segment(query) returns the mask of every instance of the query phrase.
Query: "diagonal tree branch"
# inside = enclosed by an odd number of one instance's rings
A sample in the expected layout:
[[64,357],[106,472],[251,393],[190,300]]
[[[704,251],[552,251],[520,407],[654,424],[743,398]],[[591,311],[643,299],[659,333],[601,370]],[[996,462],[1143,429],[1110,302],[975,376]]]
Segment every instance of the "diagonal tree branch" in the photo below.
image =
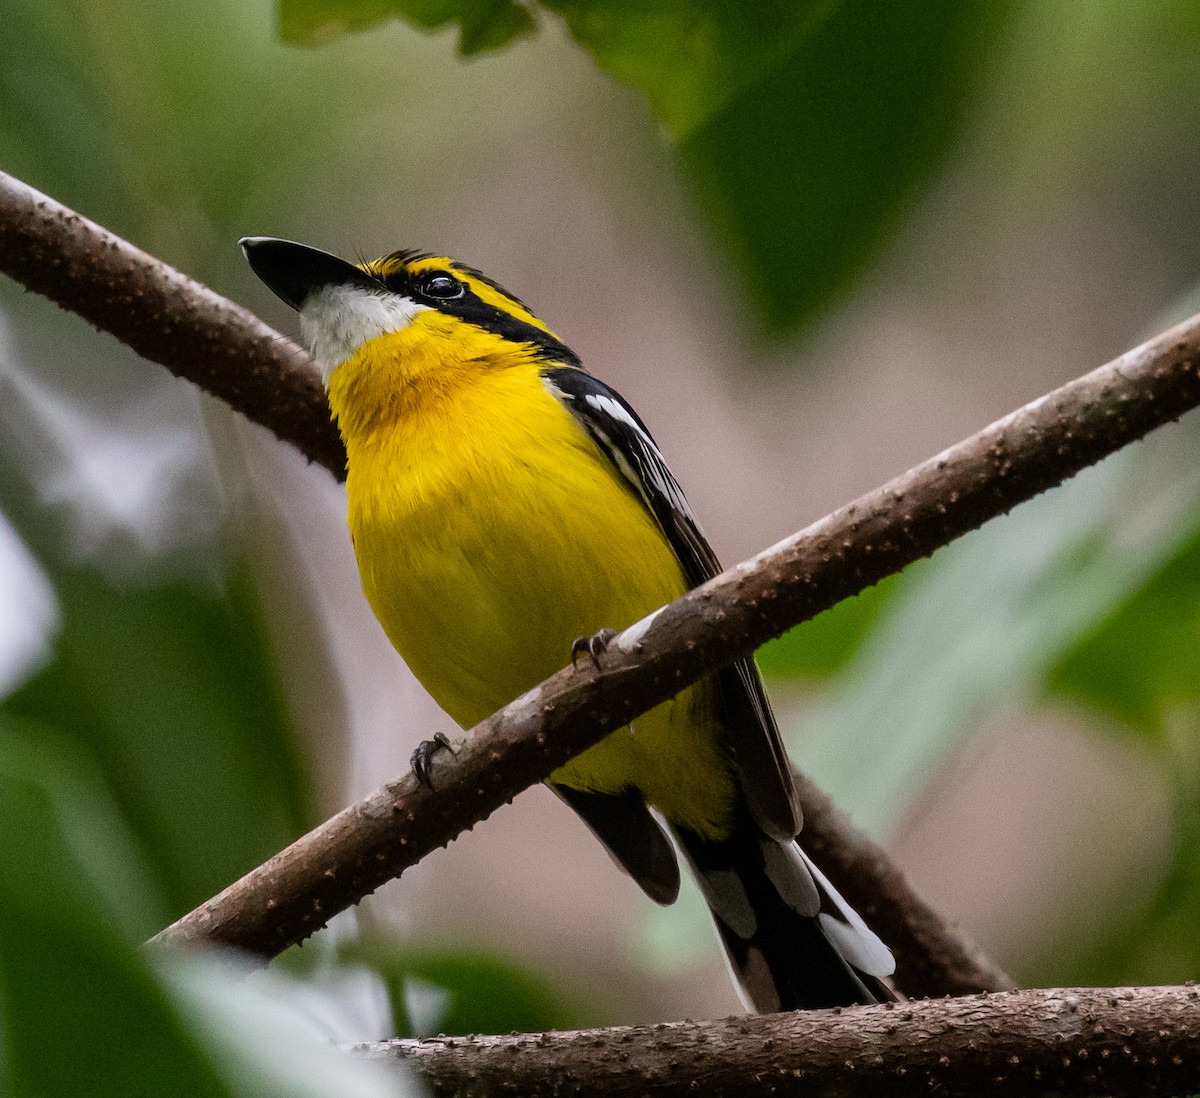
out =
[[390,1041],[356,1047],[373,1058],[406,1063],[436,1095],[479,1096],[508,1093],[534,1098],[564,1094],[669,1098],[713,1093],[735,1098],[788,1094],[872,1098],[976,1098],[1052,1094],[1061,1097],[1136,1094],[1144,1098],[1200,1091],[1200,992],[1192,986],[1107,989],[1054,989],[832,1011],[817,1011],[561,1033]]
[[[695,680],[961,535],[1200,403],[1200,317],[1037,400],[678,600],[618,635],[605,654],[603,671],[564,669],[472,730],[453,758],[440,760],[435,770],[438,792],[421,789],[410,777],[394,782],[335,817],[163,933],[165,939],[204,937],[271,954],[306,935],[330,917],[486,815],[598,739]],[[897,980],[902,988],[930,993],[964,989],[935,957],[923,980],[915,977],[901,948]],[[885,937],[917,944],[912,907],[899,913],[904,934],[894,935],[881,905],[875,906],[876,924]],[[984,974],[965,947],[958,952],[963,974],[987,987],[999,974]],[[859,868],[877,871],[867,879],[885,895],[887,863],[866,855]]]
[[346,458],[319,381],[302,349],[260,321],[255,315],[10,175],[0,172],[0,271],[126,343],[139,354],[218,397],[251,420],[264,426],[343,480]]
[[[340,814],[158,936],[165,940],[209,938],[272,956],[451,838],[605,734],[691,682],[1075,472],[1199,403],[1200,320],[1191,321],[1019,411],[679,600],[623,634],[611,649],[602,674],[564,670],[472,731],[454,758],[438,760],[436,795],[403,778]],[[13,179],[0,176],[0,268],[215,393],[334,470],[342,469],[319,388],[302,376],[302,355],[252,316]],[[900,986],[925,995],[1007,984],[910,892],[886,858],[822,807],[805,784],[810,817],[805,842],[821,847],[834,881],[854,897],[897,948]],[[863,891],[881,897],[875,904],[861,902]]]

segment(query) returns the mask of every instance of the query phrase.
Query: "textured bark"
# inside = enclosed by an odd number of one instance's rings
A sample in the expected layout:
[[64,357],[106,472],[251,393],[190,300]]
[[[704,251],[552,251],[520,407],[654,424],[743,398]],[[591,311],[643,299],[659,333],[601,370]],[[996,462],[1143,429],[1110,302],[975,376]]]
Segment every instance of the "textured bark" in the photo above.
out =
[[794,1095],[827,1098],[948,1098],[1135,1095],[1150,1098],[1200,1091],[1200,997],[1194,986],[1145,988],[1040,990],[883,1006],[560,1033],[391,1041],[357,1047],[369,1057],[405,1062],[437,1096],[579,1096],[681,1098],[698,1094],[744,1098]]

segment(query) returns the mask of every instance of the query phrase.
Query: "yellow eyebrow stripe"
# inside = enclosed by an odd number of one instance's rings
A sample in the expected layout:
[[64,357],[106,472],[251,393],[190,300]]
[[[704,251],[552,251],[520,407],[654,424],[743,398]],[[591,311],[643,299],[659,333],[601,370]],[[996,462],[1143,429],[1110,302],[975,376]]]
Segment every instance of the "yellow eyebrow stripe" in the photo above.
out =
[[545,323],[513,299],[498,291],[488,284],[457,268],[453,268],[454,276],[467,284],[471,291],[481,300],[549,334],[554,335]]

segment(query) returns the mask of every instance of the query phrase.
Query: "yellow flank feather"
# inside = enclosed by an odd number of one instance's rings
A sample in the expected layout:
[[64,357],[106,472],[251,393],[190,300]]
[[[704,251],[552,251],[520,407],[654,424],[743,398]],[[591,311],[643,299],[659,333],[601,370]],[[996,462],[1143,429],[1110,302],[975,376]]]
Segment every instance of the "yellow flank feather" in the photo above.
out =
[[[687,584],[675,555],[651,516],[570,413],[547,389],[531,349],[430,309],[417,314],[407,326],[371,339],[331,373],[328,393],[348,450],[349,520],[367,598],[396,649],[440,705],[463,727],[471,726],[569,662],[571,640],[606,627],[621,629],[686,591]],[[711,686],[700,684],[638,719],[557,771],[551,780],[581,790],[617,793],[633,785],[669,819],[712,839],[728,833],[735,795],[734,777],[718,742]]]

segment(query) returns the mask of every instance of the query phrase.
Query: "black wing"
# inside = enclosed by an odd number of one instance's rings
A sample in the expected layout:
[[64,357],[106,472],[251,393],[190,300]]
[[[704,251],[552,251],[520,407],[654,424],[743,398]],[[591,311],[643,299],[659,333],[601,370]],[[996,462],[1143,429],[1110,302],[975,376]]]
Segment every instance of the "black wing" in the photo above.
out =
[[[679,485],[644,423],[618,393],[581,369],[555,367],[542,372],[549,389],[575,417],[657,521],[681,563],[692,588],[721,573],[721,565],[706,540]],[[718,673],[722,723],[727,732],[742,791],[753,818],[766,834],[781,841],[797,835],[802,819],[788,760],[756,666],[749,660],[741,660]]]
[[636,790],[629,790],[621,794],[605,794],[574,789],[554,783],[549,783],[554,792],[581,818],[621,867],[625,869],[651,899],[660,904],[669,905],[677,899],[680,883],[680,872],[675,852],[669,839]]

